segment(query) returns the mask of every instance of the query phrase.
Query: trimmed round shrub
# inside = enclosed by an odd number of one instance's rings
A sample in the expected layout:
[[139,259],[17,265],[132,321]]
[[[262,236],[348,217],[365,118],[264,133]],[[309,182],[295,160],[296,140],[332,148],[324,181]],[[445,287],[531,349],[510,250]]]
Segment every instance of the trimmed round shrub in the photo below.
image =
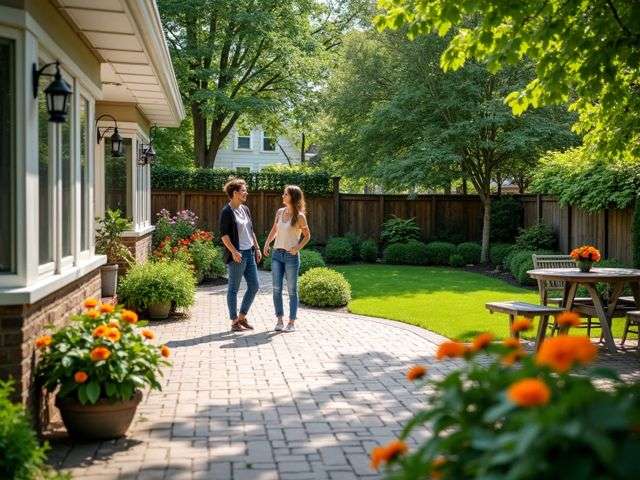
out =
[[300,277],[298,284],[300,301],[306,305],[320,307],[338,307],[346,305],[351,300],[351,287],[349,283],[342,274],[328,268],[312,268]]
[[[300,258],[300,267],[299,274],[301,275],[310,269],[313,268],[326,266],[325,262],[322,256],[318,251],[310,249],[304,249],[299,252]],[[271,271],[272,267],[272,253],[269,257],[264,257],[260,266],[263,270]]]
[[512,272],[517,280],[521,285],[535,285],[536,281],[527,274],[527,271],[532,270],[534,267],[532,258],[530,257],[522,261],[517,265],[516,270]]
[[403,264],[404,254],[403,249],[405,244],[403,243],[392,243],[385,248],[383,252],[383,262],[389,264]]
[[503,266],[503,263],[506,257],[515,249],[515,245],[511,244],[504,244],[498,243],[490,246],[489,257],[490,255],[490,262],[495,266]]
[[377,259],[378,253],[378,246],[374,239],[369,239],[361,243],[360,250],[360,257],[362,261],[371,263],[375,263]]
[[482,250],[480,245],[476,243],[472,242],[467,242],[459,244],[456,248],[456,253],[462,257],[465,264],[479,264],[481,257],[481,252]]
[[454,244],[446,242],[432,242],[426,245],[426,263],[433,265],[449,265],[449,260],[452,254],[456,253],[456,247]]
[[333,264],[342,264],[349,263],[353,257],[353,248],[351,242],[346,237],[331,237],[326,244],[324,255],[326,262]]
[[527,249],[534,250],[545,249],[550,250],[556,248],[557,242],[557,237],[553,229],[550,225],[542,224],[538,224],[522,230],[516,239],[516,246],[520,249]]
[[391,244],[384,250],[383,257],[384,262],[390,264],[422,265],[426,265],[427,253],[427,245],[416,240],[411,240],[404,243],[397,243]]
[[467,263],[462,255],[458,253],[455,253],[450,256],[449,262],[452,267],[460,268],[461,267],[465,266]]
[[351,244],[352,248],[352,261],[356,261],[360,259],[360,252],[362,240],[357,234],[349,233],[344,236]]
[[516,276],[518,270],[520,265],[524,262],[530,260],[532,261],[532,254],[535,252],[531,250],[516,250],[507,257],[506,262],[508,262],[507,269],[511,272]]

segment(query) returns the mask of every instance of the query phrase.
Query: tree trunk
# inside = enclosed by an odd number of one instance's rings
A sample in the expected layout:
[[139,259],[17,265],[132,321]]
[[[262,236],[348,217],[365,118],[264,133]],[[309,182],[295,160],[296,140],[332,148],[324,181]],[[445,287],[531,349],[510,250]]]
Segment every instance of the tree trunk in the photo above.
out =
[[500,174],[497,174],[496,178],[497,188],[497,196],[500,196],[502,192],[502,188],[503,178]]
[[483,218],[482,241],[481,259],[481,263],[487,263],[489,260],[490,232],[491,204],[491,198],[490,193],[485,195],[480,195],[481,199],[483,203],[484,211]]
[[301,164],[305,164],[305,159],[306,141],[305,134],[306,133],[302,132],[301,137],[301,143],[300,162]]
[[468,185],[466,177],[464,179],[463,177],[462,188],[462,193],[465,195],[469,194],[468,193]]
[[215,164],[217,153],[224,139],[221,134],[217,133],[212,137],[209,148],[207,152],[206,160],[206,164],[208,168],[213,168]]
[[194,101],[191,105],[191,109],[193,122],[194,136],[194,150],[196,167],[207,167],[206,156],[206,130],[207,132],[206,123],[206,119],[200,112],[199,104]]

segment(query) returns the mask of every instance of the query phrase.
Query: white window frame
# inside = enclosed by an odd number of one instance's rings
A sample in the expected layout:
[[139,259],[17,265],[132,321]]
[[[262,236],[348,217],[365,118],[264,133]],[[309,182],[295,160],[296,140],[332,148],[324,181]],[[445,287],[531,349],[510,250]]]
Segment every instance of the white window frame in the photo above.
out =
[[[277,136],[273,136],[273,137],[265,135],[265,131],[261,130],[260,152],[266,154],[277,154],[278,140]],[[272,138],[274,143],[274,149],[272,150],[265,150],[264,148],[264,144],[265,138]]]
[[[235,134],[234,144],[234,148],[235,150],[244,151],[253,151],[253,131],[249,129],[249,134],[247,135],[241,135],[240,132],[240,128],[237,128]],[[249,138],[249,148],[239,147],[239,138]]]

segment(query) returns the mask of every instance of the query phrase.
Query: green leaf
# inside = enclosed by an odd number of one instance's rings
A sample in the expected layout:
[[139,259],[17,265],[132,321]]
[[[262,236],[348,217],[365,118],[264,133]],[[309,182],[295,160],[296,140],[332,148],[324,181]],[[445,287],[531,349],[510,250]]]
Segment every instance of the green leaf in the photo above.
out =
[[78,396],[79,400],[83,405],[87,404],[88,400],[87,389],[87,384],[83,384],[79,386],[78,391]]
[[86,394],[88,399],[91,404],[95,404],[99,398],[101,389],[98,381],[94,380],[89,382],[86,389]]

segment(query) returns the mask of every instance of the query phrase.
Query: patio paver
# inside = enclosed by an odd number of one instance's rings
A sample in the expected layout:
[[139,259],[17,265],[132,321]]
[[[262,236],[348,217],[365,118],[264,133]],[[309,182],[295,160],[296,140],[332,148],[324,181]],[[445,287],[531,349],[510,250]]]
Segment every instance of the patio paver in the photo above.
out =
[[[156,323],[153,327],[161,342],[166,342],[172,349],[172,367],[166,369],[162,392],[152,392],[145,397],[127,438],[106,442],[72,445],[66,440],[54,441],[50,462],[73,473],[74,478],[91,479],[274,479],[328,479],[380,478],[369,466],[368,452],[374,447],[397,436],[412,413],[422,406],[425,393],[414,388],[404,377],[408,365],[419,363],[430,365],[430,375],[442,375],[456,362],[436,363],[433,355],[443,337],[411,325],[337,312],[299,309],[298,332],[292,334],[272,332],[274,324],[269,276],[261,272],[262,286],[251,312],[250,320],[256,328],[253,332],[231,333],[228,327],[224,286],[198,288],[196,304],[189,319]],[[640,378],[640,364],[636,354],[602,355],[602,363],[615,368],[628,377]]]

